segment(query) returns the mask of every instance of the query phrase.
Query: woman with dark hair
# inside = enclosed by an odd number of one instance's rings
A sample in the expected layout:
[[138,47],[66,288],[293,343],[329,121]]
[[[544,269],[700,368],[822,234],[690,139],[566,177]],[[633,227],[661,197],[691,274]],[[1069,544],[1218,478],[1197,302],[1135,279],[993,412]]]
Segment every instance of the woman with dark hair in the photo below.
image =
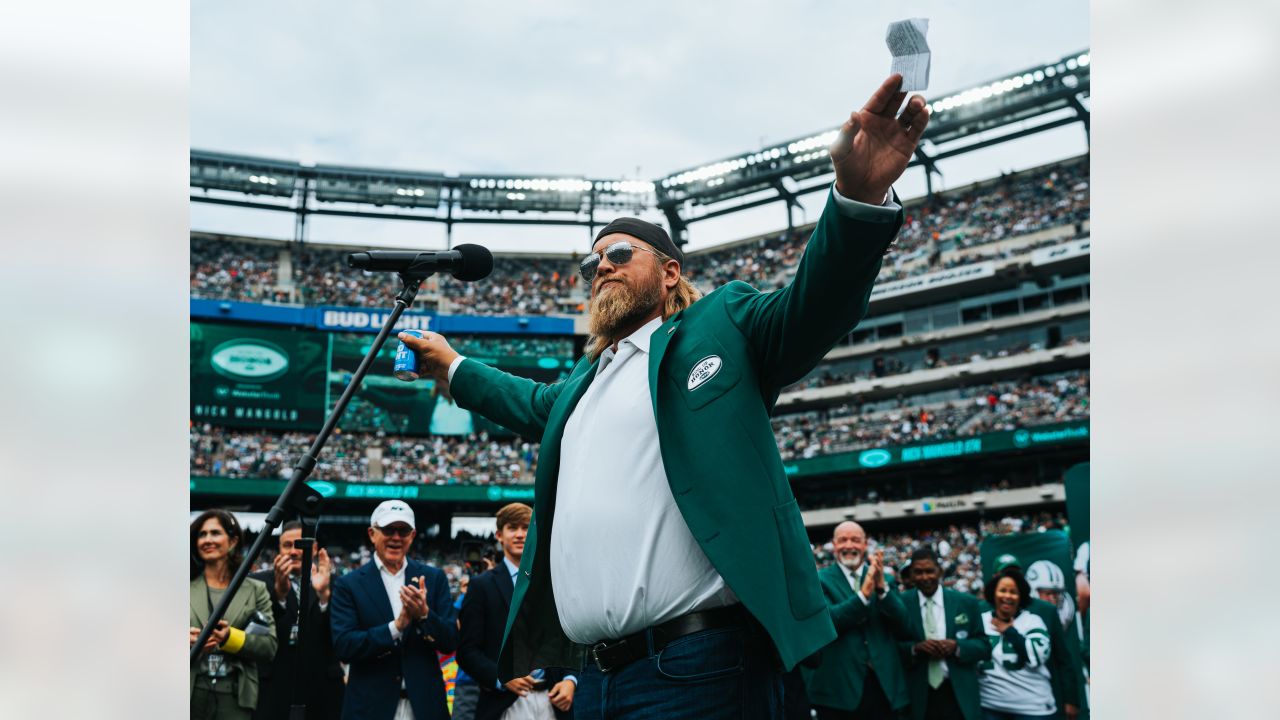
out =
[[1056,707],[1046,663],[1051,650],[1047,626],[1041,618],[1027,610],[1031,602],[1031,589],[1019,568],[1010,566],[996,573],[984,588],[985,598],[992,609],[982,614],[985,632],[992,647],[991,659],[980,664],[979,685],[980,703],[986,720],[1020,720],[1032,718],[1048,718],[1055,715]]
[[[270,661],[274,656],[277,644],[270,598],[266,585],[259,580],[246,578],[202,649],[202,656],[191,670],[191,718],[205,720],[250,720],[258,698],[258,663]],[[201,629],[228,588],[232,576],[241,562],[243,533],[235,517],[225,510],[213,509],[201,513],[190,525],[190,547],[192,559],[192,575],[190,587],[190,644],[194,645]],[[247,633],[251,623],[257,625]]]

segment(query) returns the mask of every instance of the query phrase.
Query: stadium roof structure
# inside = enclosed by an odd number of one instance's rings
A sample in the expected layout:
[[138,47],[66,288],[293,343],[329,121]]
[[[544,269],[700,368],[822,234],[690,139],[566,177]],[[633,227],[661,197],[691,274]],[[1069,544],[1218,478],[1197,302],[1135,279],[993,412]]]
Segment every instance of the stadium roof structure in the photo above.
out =
[[[301,241],[309,214],[446,223],[448,236],[456,223],[487,223],[584,226],[593,234],[597,211],[662,211],[676,242],[684,244],[690,223],[776,202],[786,202],[789,230],[800,195],[827,189],[832,171],[826,150],[838,131],[831,129],[673,173],[654,181],[543,175],[465,174],[329,165],[304,165],[297,162],[196,150],[190,152],[191,201],[292,212],[297,216],[295,239]],[[1078,122],[1083,124],[1088,139],[1090,115],[1083,102],[1090,93],[1090,55],[1088,49],[937,98],[930,105],[932,120],[909,167],[924,166],[929,194],[941,160]]]

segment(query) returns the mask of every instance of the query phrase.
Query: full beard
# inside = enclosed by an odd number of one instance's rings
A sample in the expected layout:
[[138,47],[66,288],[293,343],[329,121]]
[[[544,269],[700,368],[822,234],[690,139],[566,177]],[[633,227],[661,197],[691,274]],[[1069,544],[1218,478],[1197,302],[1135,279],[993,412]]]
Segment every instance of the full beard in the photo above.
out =
[[622,330],[642,321],[656,310],[661,302],[660,284],[656,275],[649,281],[635,288],[624,281],[617,281],[613,288],[604,293],[598,290],[589,307],[589,333],[615,342],[621,339],[617,334]]
[[837,561],[845,567],[851,570],[857,570],[862,564],[864,557],[863,553],[857,552],[851,552],[846,554],[841,554],[837,556]]

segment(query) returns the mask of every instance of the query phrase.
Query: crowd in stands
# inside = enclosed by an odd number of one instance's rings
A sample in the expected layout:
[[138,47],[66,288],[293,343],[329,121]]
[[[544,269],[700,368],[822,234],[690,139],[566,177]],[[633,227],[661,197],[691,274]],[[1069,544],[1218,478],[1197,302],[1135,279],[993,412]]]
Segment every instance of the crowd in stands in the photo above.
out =
[[[1046,349],[1040,342],[1027,342],[1022,340],[1001,346],[997,345],[965,354],[953,353],[943,355],[934,348],[919,352],[915,359],[904,359],[902,354],[879,356],[872,359],[870,368],[866,370],[830,370],[832,364],[825,364],[801,381],[785,388],[782,392],[790,392],[807,389],[827,387],[863,380],[892,376],[922,370],[954,366],[990,359],[1010,357]],[[1066,336],[1058,346],[1068,346],[1087,341],[1087,337]]]
[[214,239],[193,236],[190,245],[190,292],[192,297],[257,302],[288,302],[288,293],[277,289],[278,257],[280,243],[259,243],[218,238]]
[[[881,283],[988,259],[1008,257],[1059,241],[1045,238],[1019,248],[997,247],[992,244],[1050,228],[1073,227],[1078,234],[1090,214],[1088,158],[1077,158],[1048,167],[1004,176],[966,189],[937,193],[933,198],[907,203],[902,231],[884,258]],[[197,297],[251,301],[300,302],[309,305],[386,306],[399,287],[394,274],[357,272],[345,266],[347,250],[308,247],[292,259],[297,291],[278,290],[278,255],[287,243],[250,243],[200,235],[191,237],[191,295]],[[537,315],[582,312],[577,261],[567,257],[496,257],[494,271],[483,283],[460,283],[447,276],[438,276],[440,298],[447,299],[451,313],[485,315]],[[812,228],[804,227],[717,250],[687,254],[685,272],[704,293],[737,278],[765,291],[783,286],[794,272]]]
[[[1089,417],[1088,372],[1082,370],[1018,381],[1002,382],[950,392],[955,398],[920,405],[906,398],[861,406],[846,404],[823,410],[779,416],[772,422],[783,460],[929,440],[939,440]],[[482,432],[467,436],[417,436],[348,432],[332,436],[313,475],[316,479],[363,482],[451,484],[515,484],[532,482],[531,471],[537,458],[538,445],[519,438],[495,439]],[[190,471],[193,476],[285,478],[312,440],[312,433],[239,430],[193,423],[190,434]],[[370,448],[381,448],[381,458],[370,458]]]
[[877,446],[906,444],[928,440],[943,440],[988,432],[1087,418],[1089,414],[1088,372],[1082,370],[1012,382],[1001,382],[948,392],[952,399],[926,403],[907,398],[865,405],[847,403],[827,409],[778,416],[772,421],[780,452],[784,460],[857,450]]
[[[378,433],[338,433],[331,436],[311,477],[315,480],[429,484],[497,484],[506,485],[532,482],[531,470],[537,459],[538,445],[520,440],[496,440],[481,432],[471,436],[403,436]],[[190,427],[190,475],[235,478],[287,478],[315,438],[313,433],[250,431],[201,424]],[[380,457],[370,457],[370,449],[381,449]]]

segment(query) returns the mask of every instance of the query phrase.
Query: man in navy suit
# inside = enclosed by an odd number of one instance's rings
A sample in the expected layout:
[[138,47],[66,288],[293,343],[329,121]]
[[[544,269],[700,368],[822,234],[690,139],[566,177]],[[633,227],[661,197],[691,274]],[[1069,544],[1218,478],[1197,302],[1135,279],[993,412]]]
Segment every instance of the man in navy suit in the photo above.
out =
[[496,513],[496,538],[503,548],[503,561],[471,581],[459,615],[460,634],[457,656],[459,666],[475,679],[481,691],[474,720],[571,719],[571,710],[577,679],[563,669],[543,668],[504,684],[499,680],[497,662],[509,613],[514,586],[514,577],[518,572],[533,509],[521,503],[510,503]]
[[441,570],[406,558],[415,536],[415,515],[405,502],[391,499],[375,508],[368,533],[374,548],[374,560],[334,582],[330,609],[334,654],[350,666],[342,714],[343,720],[448,720],[449,711],[437,652],[450,653],[456,648],[458,632],[446,576]]

